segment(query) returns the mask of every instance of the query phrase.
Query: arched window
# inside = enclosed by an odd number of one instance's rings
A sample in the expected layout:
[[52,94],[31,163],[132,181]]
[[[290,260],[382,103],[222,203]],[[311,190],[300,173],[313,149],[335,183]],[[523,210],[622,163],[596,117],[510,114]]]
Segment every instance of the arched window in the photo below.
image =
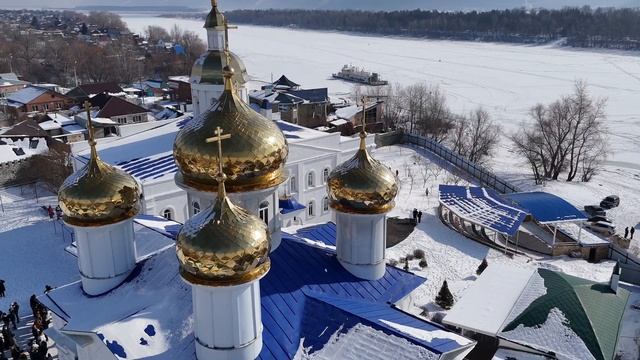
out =
[[323,199],[322,203],[323,207],[323,212],[325,212],[325,213],[329,211],[329,201],[328,197],[325,196]]
[[169,220],[173,220],[174,218],[173,211],[171,209],[167,208],[162,212],[162,216],[166,219]]
[[195,201],[193,203],[193,215],[197,215],[201,210],[201,208],[199,202]]
[[259,216],[268,226],[269,222],[269,202],[265,201],[261,203],[259,207]]
[[293,193],[297,192],[297,180],[295,176],[291,176],[290,179],[290,191]]
[[307,186],[308,188],[312,188],[315,187],[315,175],[313,171],[312,171],[307,174]]
[[328,180],[330,172],[330,170],[329,168],[325,168],[323,171],[323,183],[326,184]]
[[308,204],[307,208],[308,212],[308,217],[312,217],[315,216],[315,205],[314,201],[310,201]]

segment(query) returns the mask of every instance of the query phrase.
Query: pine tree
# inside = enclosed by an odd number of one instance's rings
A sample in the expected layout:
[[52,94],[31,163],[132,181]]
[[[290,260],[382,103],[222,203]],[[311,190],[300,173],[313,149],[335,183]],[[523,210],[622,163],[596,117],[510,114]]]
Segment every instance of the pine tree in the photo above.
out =
[[442,308],[446,310],[450,309],[453,305],[454,304],[454,300],[453,296],[449,290],[447,281],[445,280],[435,300],[436,304],[437,304]]
[[486,259],[485,257],[477,269],[476,272],[477,275],[481,275],[486,268],[488,267],[488,263]]

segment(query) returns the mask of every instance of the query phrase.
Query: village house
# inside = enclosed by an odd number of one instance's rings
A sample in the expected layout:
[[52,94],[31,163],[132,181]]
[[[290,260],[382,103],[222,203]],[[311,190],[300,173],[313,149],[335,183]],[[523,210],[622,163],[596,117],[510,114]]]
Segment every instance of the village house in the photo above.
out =
[[[92,110],[92,116],[96,132],[96,137],[121,136],[119,126],[144,123],[151,121],[149,110],[118,97],[105,94],[99,94],[90,99]],[[75,121],[83,127],[86,128],[87,121],[85,112],[81,112],[75,116]]]
[[15,180],[15,176],[27,160],[34,155],[45,153],[49,150],[47,141],[48,135],[45,131],[41,129],[33,119],[28,119],[9,128],[0,133],[0,184],[5,184]]
[[99,83],[83,84],[76,87],[69,91],[66,95],[69,97],[73,98],[76,103],[80,104],[94,96],[100,94],[121,95],[119,94],[125,95],[124,90],[116,83],[111,82],[109,83]]
[[316,128],[326,125],[329,100],[327,88],[309,89],[301,89],[300,85],[290,80],[284,74],[278,80],[271,84],[262,87],[262,90],[250,93],[249,98],[253,108],[268,118],[278,119],[310,128]]
[[34,86],[30,86],[8,95],[7,98],[7,112],[19,119],[23,118],[30,114],[44,113],[65,110],[73,103],[72,99],[55,91]]
[[190,78],[189,76],[170,76],[167,84],[170,90],[169,95],[171,100],[183,105],[180,110],[187,111],[186,104],[192,104],[192,100]]
[[31,83],[18,79],[17,75],[13,73],[4,73],[0,75],[0,99],[5,97],[9,94],[13,93],[25,88],[25,87]]

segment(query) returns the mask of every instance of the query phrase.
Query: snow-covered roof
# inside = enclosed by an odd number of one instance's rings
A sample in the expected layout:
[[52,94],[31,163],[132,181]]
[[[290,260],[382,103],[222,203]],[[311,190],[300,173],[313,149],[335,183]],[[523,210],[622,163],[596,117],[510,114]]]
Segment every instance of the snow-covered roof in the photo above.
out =
[[345,107],[336,110],[336,115],[340,118],[349,120],[353,118],[356,114],[362,111],[362,107],[361,107],[357,105],[353,105]]
[[474,187],[439,185],[439,199],[440,203],[460,217],[471,222],[508,236],[514,236],[527,215],[526,210],[520,208],[515,205],[508,205],[509,202],[503,199],[500,194],[490,189]]
[[301,126],[284,121],[276,121],[276,123],[285,136],[289,142],[294,142],[294,143],[298,140],[310,139],[327,136],[327,134],[323,132]]
[[30,102],[48,91],[47,89],[35,87],[27,87],[11,94],[7,95],[7,101],[22,104],[26,104]]
[[348,123],[350,121],[348,121],[344,119],[338,119],[336,120],[330,122],[330,123],[335,126],[340,126]]
[[547,356],[535,354],[528,352],[522,351],[518,351],[511,349],[499,348],[497,352],[493,356],[492,360],[550,360]]
[[[335,354],[339,348],[333,346],[345,335],[360,334],[357,338],[349,336],[351,340],[378,349],[383,345],[385,354],[424,354],[426,359],[437,359],[440,354],[470,348],[475,343],[463,337],[401,311],[389,304],[399,301],[426,279],[389,266],[384,278],[378,281],[366,281],[355,278],[340,265],[332,249],[311,246],[296,237],[285,233],[280,247],[271,254],[272,268],[261,282],[263,337],[264,346],[259,359],[294,359],[302,351],[310,355]],[[158,357],[177,360],[194,358],[194,349],[192,302],[189,286],[180,279],[174,247],[160,252],[139,264],[133,275],[119,287],[102,296],[88,297],[83,293],[79,282],[58,288],[41,297],[42,301],[67,323],[63,330],[95,332],[118,358],[135,358]]]
[[519,268],[498,264],[491,264],[473,284],[465,292],[463,296],[447,314],[443,321],[444,323],[476,332],[491,336],[496,336],[502,328],[513,307],[520,297],[536,268]]
[[64,133],[69,134],[78,134],[87,132],[87,129],[81,126],[76,124],[71,124],[73,125],[66,125],[62,126],[62,129]]
[[609,245],[609,241],[585,229],[581,229],[581,225],[574,223],[561,223],[556,225],[558,230],[574,239],[578,240],[581,245],[586,247],[597,246]]

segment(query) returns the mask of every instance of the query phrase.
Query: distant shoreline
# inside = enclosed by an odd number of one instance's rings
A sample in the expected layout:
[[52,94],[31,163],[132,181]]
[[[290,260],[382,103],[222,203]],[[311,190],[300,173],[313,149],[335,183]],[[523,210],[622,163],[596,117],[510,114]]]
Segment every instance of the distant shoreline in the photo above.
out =
[[206,11],[205,9],[199,9],[181,6],[107,6],[109,5],[102,6],[95,5],[97,6],[78,6],[72,9],[78,11],[105,11],[117,13],[143,12],[154,13],[159,13],[159,16],[175,14],[176,12],[186,14],[191,14],[202,13]]

